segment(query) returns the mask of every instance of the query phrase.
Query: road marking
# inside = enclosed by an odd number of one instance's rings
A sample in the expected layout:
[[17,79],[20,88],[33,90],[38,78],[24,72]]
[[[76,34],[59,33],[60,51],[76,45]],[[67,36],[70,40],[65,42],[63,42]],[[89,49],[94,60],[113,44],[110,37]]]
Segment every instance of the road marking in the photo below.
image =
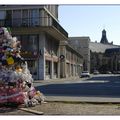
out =
[[96,80],[98,81],[86,81],[89,83],[105,83],[110,81],[106,81],[98,80],[100,81]]

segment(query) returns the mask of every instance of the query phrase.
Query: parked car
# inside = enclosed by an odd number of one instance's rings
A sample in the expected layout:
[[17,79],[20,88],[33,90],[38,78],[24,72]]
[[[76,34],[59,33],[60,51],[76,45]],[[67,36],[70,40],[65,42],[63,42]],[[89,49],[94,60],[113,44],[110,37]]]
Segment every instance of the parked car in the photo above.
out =
[[120,74],[120,71],[117,71],[117,74]]
[[111,73],[116,74],[120,74],[120,71],[114,71]]
[[90,77],[90,73],[87,71],[83,71],[80,76],[82,77],[80,78],[85,77]]
[[99,71],[98,70],[94,70],[93,74],[97,75],[98,73],[99,75]]
[[107,71],[106,74],[112,74],[112,72],[111,71]]

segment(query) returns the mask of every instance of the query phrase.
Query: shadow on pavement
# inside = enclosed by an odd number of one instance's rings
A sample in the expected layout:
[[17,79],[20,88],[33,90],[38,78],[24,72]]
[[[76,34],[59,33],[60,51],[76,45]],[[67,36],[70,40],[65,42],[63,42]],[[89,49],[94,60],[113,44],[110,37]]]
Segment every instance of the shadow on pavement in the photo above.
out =
[[6,113],[16,111],[16,108],[14,108],[2,106],[1,108],[0,106],[0,115],[2,113]]
[[[0,104],[0,115],[5,115],[4,114],[5,113],[7,113],[16,111],[16,110],[21,106],[15,103],[6,103],[4,104]],[[2,114],[2,113],[3,113],[3,114]]]

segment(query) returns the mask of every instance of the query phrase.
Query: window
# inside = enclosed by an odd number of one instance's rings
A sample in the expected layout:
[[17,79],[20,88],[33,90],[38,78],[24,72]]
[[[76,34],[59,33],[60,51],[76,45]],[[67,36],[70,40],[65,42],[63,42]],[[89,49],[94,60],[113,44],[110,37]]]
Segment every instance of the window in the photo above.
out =
[[12,12],[13,11],[9,10],[7,11],[6,12],[6,22],[5,20],[6,24],[5,22],[6,26],[10,26],[8,27],[12,26]]
[[45,46],[46,52],[50,54],[52,50],[51,45],[52,47],[52,43],[49,37],[48,36],[45,42]]
[[28,60],[27,63],[28,63],[28,67],[29,69],[31,74],[33,75],[37,75],[37,66],[36,61],[30,60]]
[[57,41],[53,40],[52,44],[53,42],[52,46],[53,54],[57,56],[58,50],[58,45],[59,47],[58,43],[59,44]]
[[58,64],[55,62],[54,63],[54,74],[57,75]]
[[30,50],[37,51],[38,49],[38,42],[37,35],[31,35],[30,37],[29,35],[29,40]]
[[47,38],[45,42],[45,47],[46,53],[48,53],[52,55],[56,55],[57,57],[58,50],[59,42],[52,38],[53,37],[47,36]]
[[5,21],[6,12],[4,11],[0,11],[0,26],[4,26],[4,21],[5,23],[4,19]]
[[68,63],[66,63],[67,74],[69,75],[70,73],[70,64]]
[[69,60],[70,60],[70,53],[67,49],[66,51],[66,59]]
[[4,20],[6,16],[6,12],[4,11],[0,11],[0,20]]
[[24,35],[20,38],[22,38],[21,41],[22,49],[23,51],[27,51],[28,49],[28,44],[29,46],[28,42],[28,38],[29,40],[28,35]]
[[28,10],[23,10],[22,13],[22,26],[28,26],[29,25],[28,18]]
[[50,75],[50,61],[46,61],[46,65],[45,72],[46,70],[46,75]]
[[13,26],[20,26],[21,24],[21,10],[14,10],[13,13]]
[[35,26],[39,25],[39,9],[31,9],[30,12],[30,26]]
[[36,35],[22,35],[21,43],[22,47],[22,50],[25,51],[37,51],[38,49],[38,36]]

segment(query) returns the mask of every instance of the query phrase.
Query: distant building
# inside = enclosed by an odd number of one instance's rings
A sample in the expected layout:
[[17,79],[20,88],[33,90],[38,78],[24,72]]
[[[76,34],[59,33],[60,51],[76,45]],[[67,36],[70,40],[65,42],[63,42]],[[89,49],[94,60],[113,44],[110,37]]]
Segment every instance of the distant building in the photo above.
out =
[[[90,57],[91,61],[91,72],[95,71],[93,70],[98,70],[102,73],[106,73],[108,71],[118,71],[120,68],[116,67],[119,60],[118,58],[116,61],[115,57],[116,58],[115,56],[116,52],[116,50],[119,50],[120,48],[120,46],[116,45],[113,45],[113,42],[109,43],[108,39],[107,38],[106,32],[105,28],[102,32],[102,35],[100,43],[98,43],[90,42],[90,47],[91,59]],[[111,53],[115,53],[115,54],[113,54]]]
[[80,74],[83,70],[83,57],[78,50],[71,46],[68,41],[61,41],[60,44],[60,69],[61,67],[60,72],[60,76],[61,78],[65,78],[75,76],[73,77],[77,76],[80,76]]
[[[114,57],[113,55],[110,59],[110,57],[107,57],[112,53],[108,52],[107,53],[106,55],[106,50],[107,52],[110,48],[111,51],[114,51],[114,49],[119,49],[120,47],[120,46],[109,44],[104,44],[100,43],[90,42],[90,65],[91,65],[90,69],[91,73],[95,70],[99,70],[100,72],[105,73],[107,71],[113,71],[113,67],[111,65],[113,64],[111,63],[112,61],[111,62],[113,56],[113,59]],[[114,60],[113,62],[115,62]]]
[[104,73],[108,71],[117,71],[119,70],[120,72],[120,52],[117,52],[120,50],[120,46],[116,45],[112,45],[114,44],[108,42],[106,35],[106,31],[104,29],[102,32],[102,35],[100,43],[96,42],[91,42],[89,37],[69,37],[69,43],[82,54],[84,59],[83,66],[83,70],[87,70],[91,72],[92,73],[95,71],[93,70],[98,70],[102,73]]
[[118,48],[110,48],[105,51],[105,56],[109,59],[109,63],[107,67],[109,68],[107,69],[110,69],[112,71],[114,72],[112,73],[117,72],[119,71],[120,74],[120,45]]
[[88,37],[69,37],[69,41],[68,39],[69,44],[73,47],[78,51],[79,51],[81,55],[82,55],[84,60],[83,63],[83,70],[88,71],[90,71],[90,38]]

